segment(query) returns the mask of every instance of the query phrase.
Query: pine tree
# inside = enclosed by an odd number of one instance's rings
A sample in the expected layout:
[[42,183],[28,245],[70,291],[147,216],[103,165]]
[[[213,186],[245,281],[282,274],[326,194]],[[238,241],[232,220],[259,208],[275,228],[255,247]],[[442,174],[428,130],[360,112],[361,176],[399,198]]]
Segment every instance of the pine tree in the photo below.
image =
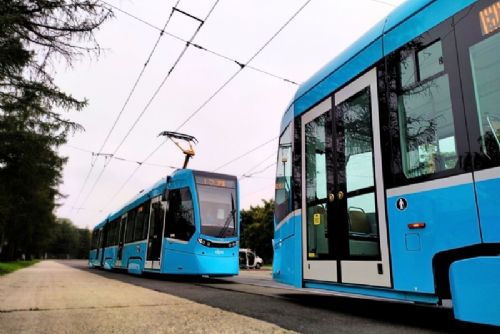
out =
[[98,57],[100,49],[93,33],[113,14],[96,0],[1,0],[0,5],[0,259],[12,260],[23,254],[27,256],[40,256],[50,241],[50,230],[55,224],[54,211],[57,199],[61,196],[57,190],[66,158],[57,155],[57,147],[65,143],[69,134],[83,128],[61,115],[62,111],[81,110],[87,105],[87,100],[79,100],[60,90],[54,83],[52,73],[56,61],[63,61],[70,65],[83,56],[93,55]]

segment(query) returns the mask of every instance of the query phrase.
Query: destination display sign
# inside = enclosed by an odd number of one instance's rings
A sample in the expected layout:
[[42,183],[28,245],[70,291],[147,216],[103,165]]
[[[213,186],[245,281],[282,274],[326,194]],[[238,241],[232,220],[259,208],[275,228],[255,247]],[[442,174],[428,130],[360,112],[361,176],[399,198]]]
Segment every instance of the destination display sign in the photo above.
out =
[[214,177],[199,176],[196,176],[196,183],[200,185],[214,186],[217,187],[234,188],[236,187],[235,183],[236,182],[232,180],[228,180]]
[[479,16],[481,25],[481,28],[483,36],[491,33],[500,28],[500,0],[494,4],[484,9],[479,12]]

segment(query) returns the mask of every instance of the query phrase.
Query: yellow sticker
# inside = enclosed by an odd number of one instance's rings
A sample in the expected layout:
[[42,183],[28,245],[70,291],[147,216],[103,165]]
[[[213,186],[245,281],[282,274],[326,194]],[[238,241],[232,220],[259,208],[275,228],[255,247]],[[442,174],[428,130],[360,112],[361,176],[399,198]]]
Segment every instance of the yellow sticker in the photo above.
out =
[[313,219],[313,224],[316,225],[320,225],[321,223],[321,215],[319,213],[315,213],[317,214],[314,214]]
[[316,253],[311,253],[311,251],[308,255],[310,259],[311,258],[316,257]]

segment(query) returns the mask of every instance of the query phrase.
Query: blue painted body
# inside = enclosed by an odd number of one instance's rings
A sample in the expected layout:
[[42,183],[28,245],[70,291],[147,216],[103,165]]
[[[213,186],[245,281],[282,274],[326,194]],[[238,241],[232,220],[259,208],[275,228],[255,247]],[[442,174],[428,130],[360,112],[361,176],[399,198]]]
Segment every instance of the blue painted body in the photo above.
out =
[[[89,268],[100,267],[101,267],[102,260],[104,255],[102,251],[96,249],[92,249],[89,251],[88,266]],[[105,221],[98,223],[94,229],[100,229],[104,227],[104,226],[107,222],[107,220],[103,220]]]
[[[307,281],[302,279],[303,254],[302,243],[303,236],[300,208],[280,222],[275,222],[273,277],[277,281],[299,287],[313,288],[417,302],[438,303],[440,298],[436,295],[433,261],[436,255],[446,251],[466,249],[470,246],[479,246],[488,243],[500,243],[500,177],[485,181],[473,182],[431,190],[404,194],[386,199],[389,243],[392,278],[392,287],[387,289],[358,285],[348,285]],[[296,118],[371,68],[384,57],[475,2],[477,0],[410,0],[397,8],[350,47],[316,73],[298,89],[282,118],[280,134]],[[459,260],[451,263],[450,276],[454,309],[458,319],[475,322],[500,325],[500,256]],[[408,201],[408,208],[402,212],[396,209],[396,200],[402,196]],[[407,224],[421,222],[426,224],[425,229],[410,229]],[[474,281],[478,275],[484,276],[480,281]]]
[[[432,262],[434,255],[442,251],[473,245],[481,242],[480,234],[473,188],[472,183],[458,186],[411,194],[405,194],[387,199],[388,224],[390,240],[390,250],[392,261],[393,283],[394,289],[409,292],[435,293],[433,269]],[[408,203],[407,209],[403,211],[398,210],[396,204],[399,197],[405,198]],[[409,229],[408,224],[422,222],[426,224],[425,229]]]
[[500,178],[486,181],[476,182],[476,188],[481,226],[481,232],[484,243],[500,243],[500,213],[499,215],[500,207]]
[[394,290],[381,288],[368,288],[361,286],[331,283],[327,284],[315,282],[306,282],[304,287],[310,288],[326,290],[344,293],[355,294],[379,298],[393,299],[403,301],[415,302],[431,304],[435,304],[438,302],[438,298],[434,295],[430,294],[415,293],[407,292],[402,292]]
[[281,131],[283,131],[293,118],[299,116],[332,93],[337,90],[368,69],[385,56],[412,40],[439,23],[477,0],[411,0],[404,3],[393,11],[389,16],[374,27],[351,46],[325,66],[299,87],[293,100],[282,118]]
[[[119,218],[132,209],[152,198],[162,195],[166,189],[176,189],[184,187],[189,187],[193,196],[194,215],[196,231],[188,242],[164,238],[162,245],[160,270],[145,269],[145,260],[147,256],[147,240],[137,241],[123,245],[121,266],[116,266],[118,251],[118,246],[105,247],[98,261],[95,257],[97,250],[91,250],[89,254],[89,266],[96,266],[101,263],[101,256],[104,256],[103,263],[104,269],[124,269],[133,274],[141,274],[145,271],[152,271],[167,274],[178,274],[224,276],[239,275],[239,188],[236,186],[236,219],[238,226],[236,236],[228,238],[218,238],[201,234],[201,225],[198,199],[193,171],[186,169],[174,171],[169,184],[165,180],[161,180],[148,189],[142,192],[117,211],[110,215],[106,221],[100,224],[96,228],[103,227],[105,223]],[[214,242],[231,242],[236,241],[236,246],[229,248],[221,248],[207,247],[196,241],[199,237]]]
[[456,318],[465,321],[470,321],[499,326],[500,312],[500,257],[495,257],[480,257],[462,260],[453,263],[450,269],[450,281],[452,296],[454,313]]
[[284,283],[292,285],[296,287],[302,287],[302,270],[301,217],[301,212],[299,209],[296,214],[289,216],[275,232],[273,243],[274,254],[272,275],[274,280]]

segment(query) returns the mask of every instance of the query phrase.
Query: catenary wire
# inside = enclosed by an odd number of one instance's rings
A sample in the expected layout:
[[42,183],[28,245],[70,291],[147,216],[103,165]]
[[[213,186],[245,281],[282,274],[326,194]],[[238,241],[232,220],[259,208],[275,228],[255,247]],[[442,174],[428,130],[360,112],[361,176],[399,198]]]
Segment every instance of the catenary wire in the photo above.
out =
[[[273,34],[269,40],[260,48],[258,50],[244,65],[240,65],[240,69],[227,80],[222,86],[217,89],[215,93],[210,96],[204,103],[192,113],[189,116],[175,131],[178,131],[194,117],[198,113],[221,91],[253,60],[274,40],[277,36],[312,0],[307,0],[279,29],[277,32]],[[262,147],[278,138],[278,135],[262,144],[239,156],[213,170],[216,171],[238,160]],[[117,192],[106,206],[110,204],[111,202],[132,178],[141,166],[139,165],[132,173],[122,185],[119,191]],[[143,162],[147,161],[166,141],[158,146]]]
[[[146,104],[146,105],[141,112],[136,118],[134,122],[113,152],[112,155],[114,156],[121,147],[130,134],[138,123],[139,121],[149,108],[168,79],[173,71],[185,54],[191,43],[197,35],[201,29],[201,28],[210,16],[219,2],[221,0],[216,0],[208,13],[203,20],[200,21],[200,23],[188,42],[186,44],[183,50],[178,57],[170,69],[164,77],[162,81]],[[94,190],[101,178],[109,163],[109,161],[102,169],[91,188],[84,201],[82,203],[82,207],[84,205]],[[139,164],[137,168],[133,171],[132,176],[135,174],[142,164],[146,162],[166,141],[161,144]],[[118,192],[112,197],[112,200],[118,195],[131,178],[131,175],[120,188]]]
[[97,155],[93,156],[93,160],[82,185],[78,193],[75,201],[73,206],[76,206],[86,186],[95,165],[95,163],[99,155],[102,151],[109,139],[123,113],[129,102],[139,83],[157,48],[172,17],[174,12],[174,8],[179,4],[180,0],[178,0],[175,4],[171,11],[169,16],[160,32],[160,33],[153,47],[148,56],[146,61],[143,65],[141,70],[130,91],[120,111],[114,121],[112,125],[98,151]]
[[217,89],[215,93],[210,96],[206,101],[202,103],[200,107],[190,114],[186,120],[175,130],[178,131],[185,125],[197,114],[231,82],[236,76],[242,72],[244,68],[258,56],[282,31],[312,0],[307,0],[292,16],[289,20],[288,20],[280,27],[276,33],[272,35],[270,39],[255,53],[245,64],[241,64],[239,70],[234,74],[224,83]]
[[[156,30],[163,31],[163,34],[167,35],[181,42],[189,44],[194,47],[218,57],[224,59],[228,61],[236,64],[241,67],[245,65],[239,61],[212,50],[206,48],[201,45],[191,42],[171,33],[165,31],[151,23],[132,14],[103,0],[99,0],[104,3],[110,7],[138,21],[143,23]],[[246,64],[246,67],[253,70],[292,84],[297,85],[299,84],[296,81],[286,78],[280,76],[258,68]]]
[[[229,60],[233,61],[239,65],[240,69],[237,74],[244,68],[250,68],[275,77],[280,78],[265,71],[260,70],[253,67],[249,66],[249,64],[279,33],[284,27],[284,26],[256,53],[245,65],[237,61],[216,53],[212,51],[206,49],[196,44],[187,42],[187,45],[192,45],[200,49],[204,50],[213,54]],[[233,80],[236,75],[233,75],[221,88],[217,90],[213,96],[209,98],[208,102],[203,104],[201,107],[191,114],[187,120],[179,126],[178,130],[187,123],[193,117],[216,95],[231,81]],[[154,28],[159,29],[157,27],[126,12],[112,5],[108,4],[112,7]],[[286,22],[285,26],[311,1],[309,0],[302,6],[299,10],[290,20]],[[140,164],[132,174],[122,186],[119,191],[121,191],[126,183],[127,183],[141,166]],[[143,163],[149,159],[164,143],[161,143],[143,162]],[[373,0],[371,1],[382,3],[386,5],[394,6],[395,5],[381,1]],[[289,82],[294,83],[293,81],[282,78],[281,79]],[[226,165],[242,157],[244,157],[240,156],[234,160],[226,164]],[[175,38],[182,40],[176,36],[170,35]],[[265,169],[269,168],[274,165],[270,165]],[[222,168],[222,166],[218,168]]]

